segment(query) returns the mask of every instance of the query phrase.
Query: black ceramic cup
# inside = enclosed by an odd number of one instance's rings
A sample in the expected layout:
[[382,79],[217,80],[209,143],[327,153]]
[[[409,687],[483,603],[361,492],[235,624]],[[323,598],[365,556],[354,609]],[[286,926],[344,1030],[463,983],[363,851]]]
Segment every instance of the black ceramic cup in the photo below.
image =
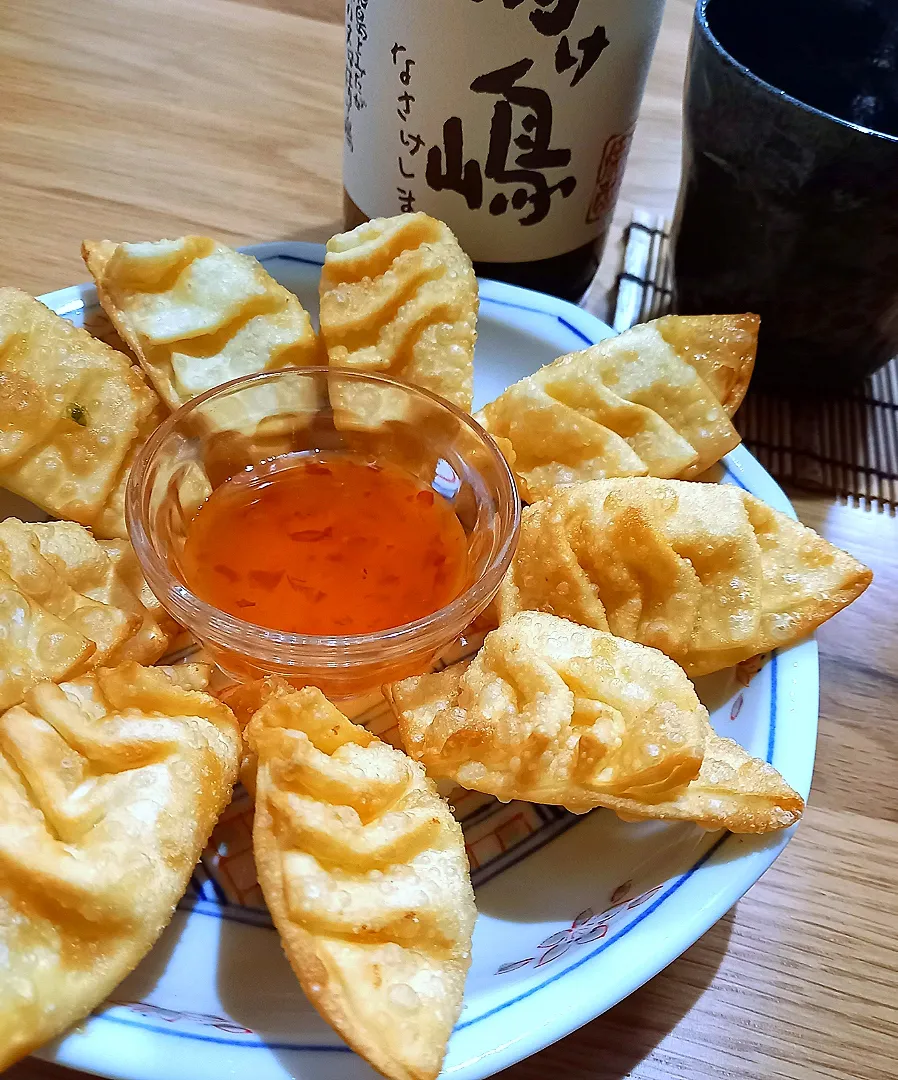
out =
[[898,0],[698,0],[685,85],[683,176],[674,227],[675,308],[682,313],[753,311],[762,315],[756,381],[769,387],[806,391],[842,388],[857,382],[898,354]]

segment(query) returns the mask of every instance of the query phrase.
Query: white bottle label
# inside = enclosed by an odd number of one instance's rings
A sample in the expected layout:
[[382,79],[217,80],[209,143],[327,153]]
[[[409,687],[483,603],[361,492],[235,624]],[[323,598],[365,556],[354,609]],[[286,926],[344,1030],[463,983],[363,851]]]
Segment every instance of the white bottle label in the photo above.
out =
[[615,201],[663,8],[663,0],[347,0],[347,42],[344,186],[350,198],[369,217],[423,210],[448,222],[469,254],[477,261],[527,262],[571,251],[599,235],[607,226]]

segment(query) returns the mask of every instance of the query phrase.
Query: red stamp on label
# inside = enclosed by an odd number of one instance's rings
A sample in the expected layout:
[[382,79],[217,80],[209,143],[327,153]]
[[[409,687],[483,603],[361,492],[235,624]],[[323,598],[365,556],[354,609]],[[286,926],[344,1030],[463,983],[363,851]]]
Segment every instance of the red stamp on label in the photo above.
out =
[[634,130],[633,125],[623,133],[612,135],[606,141],[599,164],[594,191],[587,214],[586,221],[591,224],[602,219],[612,210],[616,200]]

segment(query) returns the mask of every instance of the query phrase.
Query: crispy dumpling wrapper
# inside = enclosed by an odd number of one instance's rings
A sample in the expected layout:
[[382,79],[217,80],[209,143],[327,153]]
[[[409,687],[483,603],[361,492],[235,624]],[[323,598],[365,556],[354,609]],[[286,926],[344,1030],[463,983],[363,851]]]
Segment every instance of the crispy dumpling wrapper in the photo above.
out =
[[19,702],[28,688],[44,680],[58,681],[99,666],[117,664],[127,659],[150,664],[162,657],[180,628],[168,618],[163,624],[143,604],[131,586],[139,578],[144,591],[150,592],[138,570],[125,556],[110,557],[104,545],[126,549],[137,568],[136,557],[128,541],[97,541],[88,530],[74,522],[24,522],[10,517],[0,523],[0,569],[10,586],[4,591],[5,603],[0,611],[0,704],[4,709]]
[[757,347],[760,317],[751,313],[732,315],[667,315],[651,323],[678,354],[690,363],[715,394],[729,416],[733,416],[743,401],[753,371]]
[[126,467],[135,445],[144,441],[159,401],[130,359],[58,316],[29,295],[14,288],[0,290],[0,485],[41,507],[51,515],[91,526],[98,535],[125,535],[123,515],[107,510],[107,504],[126,480]]
[[479,291],[471,262],[445,224],[420,212],[370,220],[351,231],[330,238],[320,282],[320,325],[330,364],[362,372],[393,376],[428,389],[467,411],[471,408],[473,393],[473,361]]
[[486,637],[483,647],[470,664],[394,683],[388,692],[407,751],[435,777],[449,777],[465,788],[486,792],[499,798],[561,805],[578,814],[602,805],[629,819],[690,820],[710,829],[727,828],[736,832],[763,832],[788,826],[799,818],[804,803],[772,767],[753,758],[735,743],[716,735],[689,679],[672,660],[653,649],[543,613],[522,612]]
[[7,960],[0,986],[0,1068],[4,1068],[86,1016],[143,958],[168,922],[219,815],[229,801],[237,766],[239,734],[231,711],[203,691],[210,673],[205,667],[146,668],[130,663],[62,684],[43,683],[29,691],[24,703],[0,716],[0,800],[5,808],[0,823],[0,952]]
[[70,675],[79,674],[87,668],[96,650],[95,643],[30,598],[10,576],[0,569],[0,710],[19,703],[29,689],[46,680],[59,681]]
[[319,360],[319,344],[309,316],[297,298],[271,277],[258,261],[204,236],[186,236],[179,239],[134,243],[84,241],[81,252],[96,282],[99,300],[120,335],[133,351],[163,400],[173,410],[205,391],[239,376],[293,366],[307,366]]
[[28,523],[27,528],[33,532],[43,555],[54,564],[73,589],[91,599],[127,615],[131,631],[102,662],[113,665],[132,659],[141,664],[152,664],[164,656],[172,642],[181,632],[181,627],[169,617],[145,582],[132,546],[128,540],[96,541],[87,530],[72,522]]
[[[97,647],[92,659],[94,665],[108,663],[118,648],[138,630],[141,620],[137,613],[93,598],[83,591],[74,589],[62,561],[41,548],[37,524],[10,518],[0,522],[0,567],[13,578],[28,596],[69,626],[94,642]],[[102,556],[97,543],[83,527],[70,523],[95,545]]]
[[873,578],[868,568],[809,529],[735,486],[643,478],[595,481],[562,489],[524,511],[519,545],[496,601],[500,622],[523,610],[541,610],[660,649],[695,676],[720,670],[770,650],[794,644],[859,596]]
[[[242,732],[255,714],[272,698],[282,698],[294,692],[295,688],[277,675],[248,683],[227,685],[217,696],[233,711]],[[253,799],[255,799],[257,762],[257,757],[244,737],[240,769],[240,781]]]
[[433,1080],[440,1071],[446,1043],[460,1010],[476,913],[461,829],[420,765],[345,718],[316,688],[294,691],[276,684],[245,730],[248,744],[258,757],[253,843],[260,884],[289,960],[310,1001],[345,1040],[383,1074],[396,1080]]
[[168,414],[162,401],[156,396],[153,410],[143,419],[130,449],[123,462],[112,488],[100,512],[91,524],[91,530],[97,538],[103,539],[128,541],[129,536],[125,516],[125,502],[127,486],[134,459],[145,442]]
[[[185,632],[178,622],[172,618],[150,588],[145,579],[135,552],[129,540],[112,539],[100,541],[101,547],[113,565],[117,581],[121,581],[133,595],[137,597],[142,607],[159,627],[166,639],[166,648],[170,647],[175,640]],[[143,663],[149,662],[139,660],[137,656],[127,657]]]
[[564,356],[510,387],[475,417],[504,446],[509,442],[513,452],[510,458],[523,497],[529,502],[543,497],[558,485],[603,478],[628,476],[689,477],[703,472],[741,441],[721,403],[697,370],[669,345],[653,323],[639,325],[584,350]]
[[[168,619],[164,629],[129,586],[134,570],[127,579],[118,561],[109,557],[103,545],[85,528],[73,522],[25,522],[10,517],[0,523],[0,567],[5,585],[0,613],[0,708],[20,703],[26,690],[44,680],[57,681],[103,665],[116,664],[128,659],[150,664],[162,657],[179,628]],[[105,541],[128,549],[136,567],[136,559],[128,541]]]

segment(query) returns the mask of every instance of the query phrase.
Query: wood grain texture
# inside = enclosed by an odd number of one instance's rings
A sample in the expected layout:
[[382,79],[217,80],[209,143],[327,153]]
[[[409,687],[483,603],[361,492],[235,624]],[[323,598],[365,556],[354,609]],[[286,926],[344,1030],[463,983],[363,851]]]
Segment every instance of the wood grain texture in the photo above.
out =
[[[343,63],[342,0],[100,0],[76,5],[64,0],[5,0],[0,7],[0,279],[38,293],[86,278],[77,250],[82,237],[140,238],[207,230],[233,243],[280,238],[323,239],[339,226]],[[892,1080],[898,1043],[898,783],[898,519],[804,495],[793,500],[802,519],[869,564],[877,576],[864,597],[821,631],[821,711],[817,769],[809,809],[793,843],[745,899],[683,956],[622,1004],[567,1039],[501,1074],[504,1080],[725,1080]],[[679,179],[681,87],[691,13],[690,0],[669,1],[605,261],[588,303],[599,311],[618,262],[617,239],[634,206],[669,214]],[[9,1071],[10,1080],[75,1080],[67,1071],[29,1060]]]
[[323,5],[329,20],[221,0],[107,0],[75,5],[62,0],[6,0],[0,9],[0,281],[37,293],[86,279],[78,248],[82,238],[139,239],[206,231],[231,244],[281,238],[324,239],[340,227],[341,197],[343,28],[331,19],[333,4]]

